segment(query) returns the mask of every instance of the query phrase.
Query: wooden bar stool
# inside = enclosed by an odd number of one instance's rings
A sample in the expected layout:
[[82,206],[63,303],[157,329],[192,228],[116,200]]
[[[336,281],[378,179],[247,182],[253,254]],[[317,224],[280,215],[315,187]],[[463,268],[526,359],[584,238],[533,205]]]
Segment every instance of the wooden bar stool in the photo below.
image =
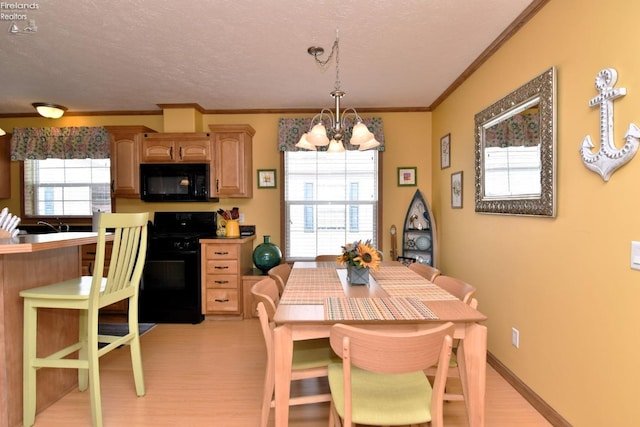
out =
[[[93,425],[97,427],[102,426],[102,415],[100,389],[99,364],[100,357],[123,344],[130,344],[130,348],[137,396],[143,396],[145,392],[139,337],[138,318],[138,305],[139,285],[146,257],[148,212],[127,214],[121,213],[102,214],[100,218],[95,265],[93,276],[84,276],[49,285],[23,291],[19,293],[24,299],[23,410],[23,426],[34,425],[36,410],[36,371],[41,368],[67,368],[78,369],[79,390],[84,391],[89,387]],[[47,356],[38,356],[36,351],[37,333],[37,316],[39,308],[79,310],[79,341]],[[128,333],[124,336],[98,335],[98,309],[128,298]],[[108,277],[102,278],[105,258],[107,229],[114,234]],[[75,352],[79,352],[77,358],[65,358]],[[104,347],[98,349],[98,343],[107,343]]]

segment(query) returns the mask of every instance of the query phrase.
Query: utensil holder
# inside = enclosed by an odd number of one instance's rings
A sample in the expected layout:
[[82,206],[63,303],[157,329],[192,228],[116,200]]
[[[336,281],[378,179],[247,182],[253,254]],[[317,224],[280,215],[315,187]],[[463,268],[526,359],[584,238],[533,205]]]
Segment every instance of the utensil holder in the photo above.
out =
[[225,229],[225,233],[226,237],[238,237],[240,236],[239,225],[239,221],[236,219],[230,219],[226,221]]

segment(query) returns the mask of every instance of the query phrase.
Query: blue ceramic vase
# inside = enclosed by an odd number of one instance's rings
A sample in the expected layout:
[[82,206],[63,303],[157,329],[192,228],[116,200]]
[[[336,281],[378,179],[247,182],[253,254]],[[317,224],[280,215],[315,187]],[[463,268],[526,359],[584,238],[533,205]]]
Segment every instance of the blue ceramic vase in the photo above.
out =
[[264,235],[264,242],[258,245],[253,252],[253,261],[256,267],[266,274],[270,269],[280,264],[282,257],[282,253],[279,247],[273,243],[270,242],[270,235]]

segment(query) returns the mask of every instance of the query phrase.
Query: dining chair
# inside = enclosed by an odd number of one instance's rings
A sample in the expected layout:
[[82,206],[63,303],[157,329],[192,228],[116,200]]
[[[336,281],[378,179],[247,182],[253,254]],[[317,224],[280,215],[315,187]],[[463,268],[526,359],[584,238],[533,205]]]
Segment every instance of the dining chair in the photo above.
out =
[[[34,425],[36,412],[36,371],[41,368],[67,368],[78,369],[79,390],[84,391],[89,387],[93,427],[102,426],[99,358],[124,344],[129,344],[136,394],[142,397],[145,393],[138,324],[138,304],[139,286],[147,251],[147,230],[148,212],[140,213],[107,213],[100,215],[94,272],[92,276],[83,276],[49,285],[21,291],[20,296],[24,298],[23,401],[23,426]],[[36,347],[37,339],[38,308],[79,310],[79,338],[77,342],[47,356],[40,355]],[[98,335],[99,309],[124,299],[128,299],[128,333],[124,336]],[[113,241],[107,277],[103,277],[107,233],[113,233]],[[66,357],[77,351],[77,358]],[[99,349],[99,343],[107,344]]]
[[272,268],[268,271],[268,276],[275,280],[279,290],[279,293],[281,296],[284,291],[285,286],[292,269],[290,265],[286,263],[282,263]]
[[476,291],[476,288],[468,283],[454,277],[445,275],[437,275],[432,282],[449,293],[455,296],[462,301],[469,304]]
[[441,274],[440,270],[434,267],[418,262],[413,263],[409,264],[408,268],[414,271],[423,277],[431,282],[434,282],[434,279]]
[[[478,306],[478,300],[472,296],[477,292],[475,287],[459,279],[449,276],[443,275],[439,275],[432,280],[435,284],[469,305],[476,310]],[[448,378],[460,378],[460,372],[457,360],[457,349],[459,344],[459,340],[454,340],[453,346],[453,350],[449,366]],[[450,387],[445,390],[444,401],[464,401],[464,393],[450,393]],[[426,371],[428,377],[433,377],[436,371],[433,367]]]
[[337,259],[341,256],[339,255],[318,255],[315,257],[315,261],[318,262],[337,262]]
[[[267,427],[270,409],[276,406],[273,398],[275,383],[275,353],[273,335],[274,324],[273,319],[273,314],[269,314],[271,310],[275,311],[275,302],[270,298],[277,293],[277,286],[272,278],[265,278],[255,284],[252,288],[252,292],[257,301],[257,309],[267,353],[267,366],[265,374],[260,427]],[[294,381],[311,378],[321,378],[327,376],[327,366],[331,363],[339,360],[332,350],[327,339],[312,339],[301,341],[294,341],[291,380]],[[331,401],[331,395],[328,393],[317,394],[292,397],[288,400],[290,406]]]
[[[453,323],[449,322],[427,330],[407,332],[372,330],[341,324],[331,326],[330,340],[333,350],[342,358],[342,362],[329,365],[329,381],[332,399],[329,425],[338,426],[341,417],[344,427],[351,427],[354,423],[379,426],[410,425],[431,422],[432,427],[441,427],[443,423],[443,396],[452,345],[452,337],[455,327]],[[438,368],[433,387],[424,374],[424,370],[437,364]]]

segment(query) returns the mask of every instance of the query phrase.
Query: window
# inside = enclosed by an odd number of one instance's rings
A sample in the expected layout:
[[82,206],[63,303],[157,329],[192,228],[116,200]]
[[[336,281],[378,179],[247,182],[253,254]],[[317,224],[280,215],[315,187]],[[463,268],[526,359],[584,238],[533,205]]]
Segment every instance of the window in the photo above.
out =
[[24,207],[26,216],[50,216],[54,217],[73,216],[91,216],[94,211],[111,212],[110,185],[110,159],[47,159],[45,160],[24,160]]
[[335,153],[304,151],[284,151],[285,208],[285,255],[287,260],[313,259],[317,254],[339,254],[343,245],[348,242],[371,239],[374,245],[377,245],[378,199],[378,151],[373,150],[365,151],[350,150],[343,153]]

